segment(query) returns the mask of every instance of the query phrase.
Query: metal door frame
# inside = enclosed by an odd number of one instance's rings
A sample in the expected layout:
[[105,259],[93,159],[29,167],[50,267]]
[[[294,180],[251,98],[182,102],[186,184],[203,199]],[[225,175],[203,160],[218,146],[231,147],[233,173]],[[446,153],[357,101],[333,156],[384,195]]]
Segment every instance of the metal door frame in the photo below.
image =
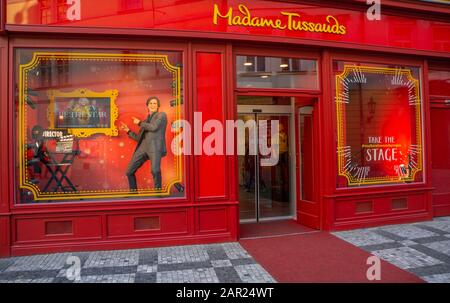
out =
[[[290,105],[237,105],[237,115],[254,115],[255,120],[258,124],[258,115],[272,115],[289,116],[289,157],[290,161],[289,166],[289,188],[292,189],[296,187],[296,174],[292,167],[295,167],[296,156],[295,158],[296,151],[295,136],[295,105],[293,101]],[[260,178],[259,171],[259,152],[255,157],[255,202],[255,219],[240,219],[240,223],[253,223],[286,219],[296,219],[296,190],[290,190],[290,210],[291,214],[286,216],[280,216],[265,218],[261,218],[259,204],[260,200],[259,195],[259,182]],[[259,145],[259,141],[257,141],[258,147]]]

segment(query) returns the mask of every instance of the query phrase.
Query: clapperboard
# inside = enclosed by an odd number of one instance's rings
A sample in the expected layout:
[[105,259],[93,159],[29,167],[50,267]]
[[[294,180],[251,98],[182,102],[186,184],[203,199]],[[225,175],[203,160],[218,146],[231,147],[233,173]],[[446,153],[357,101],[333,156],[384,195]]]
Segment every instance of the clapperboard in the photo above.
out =
[[60,137],[56,144],[56,152],[59,153],[72,153],[73,149],[74,136],[72,135],[68,135]]

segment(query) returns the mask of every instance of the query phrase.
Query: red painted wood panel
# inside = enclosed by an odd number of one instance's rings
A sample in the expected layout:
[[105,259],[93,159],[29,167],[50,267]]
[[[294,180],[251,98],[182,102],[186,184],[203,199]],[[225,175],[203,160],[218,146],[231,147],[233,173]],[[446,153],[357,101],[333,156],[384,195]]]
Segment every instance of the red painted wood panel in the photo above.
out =
[[[445,105],[444,100],[434,100],[431,109],[431,130],[432,176],[432,184],[435,189],[433,192],[433,207],[435,216],[446,216],[450,215],[450,141],[450,105]],[[450,95],[450,91],[446,92]]]
[[[10,253],[10,219],[9,210],[8,187],[8,176],[9,166],[8,155],[10,151],[5,148],[1,148],[0,151],[0,222],[0,256],[8,256]],[[7,82],[7,67],[8,63],[7,56],[7,38],[0,35],[0,130],[7,130],[8,123]],[[0,146],[8,146],[7,142],[8,139],[5,131],[0,131]]]
[[223,207],[217,208],[207,208],[203,207],[198,209],[197,213],[198,223],[198,233],[211,233],[224,232],[228,231],[228,225],[229,219],[228,212],[227,208]]
[[[208,120],[217,120],[224,126],[225,117],[223,72],[223,54],[212,52],[196,52],[196,59],[195,85],[196,95],[196,112],[202,114],[203,125],[207,126]],[[223,147],[219,152],[219,154],[205,155],[205,149],[202,148],[202,156],[196,156],[195,178],[196,178],[196,199],[213,198],[223,198],[227,196],[226,185],[227,181],[227,172],[226,159]],[[216,129],[211,128],[209,132],[205,132],[201,137],[202,141],[198,142],[194,141],[194,145],[201,147],[201,142],[206,143],[207,138],[213,134]],[[217,139],[222,141],[223,146],[225,131],[222,136],[218,135]],[[204,147],[209,146],[209,144],[203,144]],[[213,144],[211,146],[217,145]]]
[[[370,220],[375,218],[380,219],[384,217],[395,216],[411,213],[427,213],[427,199],[425,194],[406,195],[406,194],[402,196],[397,195],[393,196],[386,196],[364,197],[356,200],[337,200],[335,207],[335,218],[336,222],[348,221],[365,219]],[[371,211],[365,212],[357,212],[357,203],[361,203],[363,202],[372,202],[373,208]],[[398,201],[402,200],[406,200],[406,208],[396,208]]]
[[[14,244],[32,243],[39,242],[53,242],[73,240],[101,239],[101,216],[69,217],[59,216],[57,217],[17,218],[13,220],[15,237]],[[60,224],[70,222],[72,227],[71,232],[63,231],[59,234],[54,231],[49,230],[49,223],[56,223]]]
[[[268,35],[282,38],[326,42],[332,41],[341,43],[349,48],[356,44],[402,49],[412,49],[441,52],[443,56],[448,56],[450,45],[446,38],[450,27],[450,23],[442,21],[448,9],[443,5],[439,15],[437,10],[432,20],[434,14],[411,16],[411,12],[405,13],[406,9],[399,9],[389,12],[387,6],[383,6],[381,21],[368,20],[366,13],[368,6],[363,4],[355,9],[355,5],[347,5],[339,1],[324,3],[320,7],[315,0],[308,3],[284,3],[280,1],[237,0],[217,1],[208,0],[188,1],[173,1],[161,0],[147,1],[143,9],[124,13],[108,0],[86,1],[81,1],[80,20],[68,20],[65,15],[54,14],[48,18],[40,18],[39,6],[30,7],[27,12],[28,19],[23,17],[23,8],[14,0],[8,0],[8,19],[10,24],[43,25],[43,30],[49,25],[70,28],[119,28],[157,30],[170,32],[181,31],[188,31],[189,35],[210,34],[233,34],[234,38],[241,36],[258,39],[264,41]],[[250,18],[257,17],[274,21],[279,20],[282,28],[241,26],[229,23],[228,19],[219,17],[214,25],[214,4],[218,4],[218,13],[225,16],[229,9],[233,9],[233,16],[243,17],[239,10],[239,5],[246,5]],[[345,34],[335,34],[321,31],[316,32],[308,29],[293,30],[292,25],[288,26],[288,17],[281,14],[283,11],[297,14],[301,16],[293,19],[298,22],[312,22],[309,24],[324,24],[345,26]],[[325,21],[328,15],[333,16],[337,20]],[[410,3],[404,6],[411,7]]]
[[[108,238],[121,237],[125,236],[129,237],[146,235],[147,236],[161,237],[162,236],[171,236],[175,234],[184,234],[188,233],[188,211],[174,211],[170,212],[164,211],[166,212],[152,212],[110,215],[107,216],[107,234]],[[136,230],[136,220],[144,217],[159,217],[160,225],[158,229]]]
[[6,13],[5,6],[6,2],[3,0],[1,1],[0,2],[0,32],[1,34],[4,30],[4,26],[6,21]]

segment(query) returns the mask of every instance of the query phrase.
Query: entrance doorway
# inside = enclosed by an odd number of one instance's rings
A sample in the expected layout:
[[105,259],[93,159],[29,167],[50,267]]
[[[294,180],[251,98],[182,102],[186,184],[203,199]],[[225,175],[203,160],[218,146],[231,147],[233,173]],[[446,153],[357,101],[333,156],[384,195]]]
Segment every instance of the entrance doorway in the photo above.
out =
[[[292,107],[289,102],[291,98],[281,97],[243,97],[238,99],[238,119],[246,123],[245,133],[237,134],[245,138],[238,138],[238,142],[242,142],[245,147],[245,155],[238,155],[239,175],[240,222],[257,222],[276,219],[291,218],[295,217],[295,173],[293,169],[295,165],[295,157],[290,156],[295,154],[295,145],[293,140],[293,126],[295,122],[292,113]],[[269,158],[274,159],[274,153],[263,155],[259,148],[262,144],[272,149],[274,142],[278,142],[278,161],[274,161],[273,165],[267,165]],[[273,122],[278,122],[278,139],[272,137],[271,130]],[[258,126],[265,122],[268,128],[262,129]],[[253,146],[256,153],[251,152]],[[279,105],[267,104],[272,102]]]

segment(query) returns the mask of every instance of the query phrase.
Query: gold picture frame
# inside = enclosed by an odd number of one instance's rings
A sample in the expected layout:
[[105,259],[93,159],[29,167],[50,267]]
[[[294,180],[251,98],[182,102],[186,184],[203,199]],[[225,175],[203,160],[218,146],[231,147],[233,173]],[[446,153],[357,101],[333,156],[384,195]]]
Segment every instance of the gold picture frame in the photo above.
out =
[[118,108],[116,104],[116,99],[118,95],[118,90],[107,90],[103,92],[96,92],[82,88],[67,92],[59,90],[48,90],[49,104],[47,113],[50,129],[61,129],[55,123],[57,116],[55,112],[57,104],[56,100],[59,98],[84,99],[107,98],[109,99],[109,127],[78,127],[66,128],[68,133],[80,138],[84,138],[89,137],[95,134],[103,134],[107,136],[118,136],[118,129],[115,124],[118,117]]

